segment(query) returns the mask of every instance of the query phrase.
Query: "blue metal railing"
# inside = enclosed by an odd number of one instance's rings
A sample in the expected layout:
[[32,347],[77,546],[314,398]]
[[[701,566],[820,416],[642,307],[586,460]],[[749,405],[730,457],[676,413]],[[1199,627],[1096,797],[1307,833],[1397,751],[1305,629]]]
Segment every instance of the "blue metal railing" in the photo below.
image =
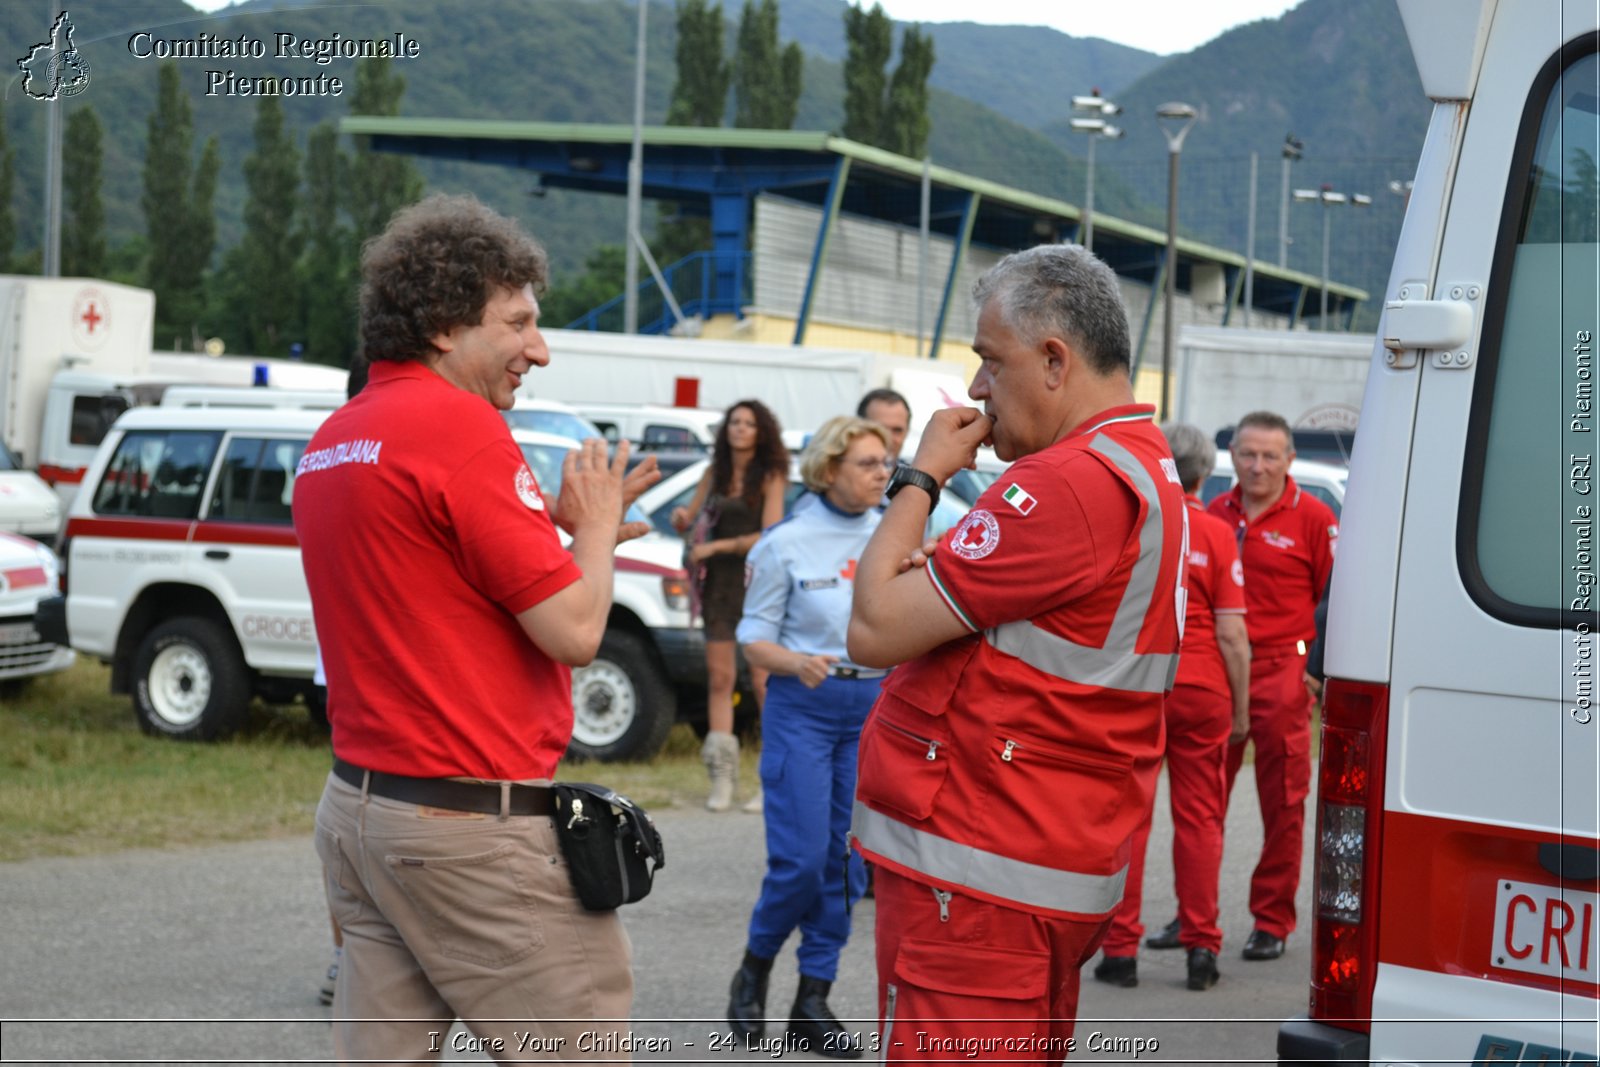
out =
[[[751,286],[751,252],[723,253],[701,251],[689,255],[662,270],[663,279],[685,317],[730,314],[740,317]],[[647,275],[638,285],[639,309],[639,333],[662,334],[669,332],[675,323],[671,309],[652,276]],[[621,333],[623,327],[625,294],[620,294],[567,324],[566,329]],[[715,278],[718,270],[731,264],[735,279],[732,295],[718,296]]]

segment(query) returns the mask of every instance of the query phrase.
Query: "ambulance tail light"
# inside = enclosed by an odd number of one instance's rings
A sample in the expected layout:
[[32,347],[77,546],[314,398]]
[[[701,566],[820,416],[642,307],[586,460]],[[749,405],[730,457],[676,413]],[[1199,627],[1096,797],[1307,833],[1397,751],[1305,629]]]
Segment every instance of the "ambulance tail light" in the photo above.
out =
[[1310,1018],[1348,1029],[1370,1032],[1371,1005],[1377,967],[1379,862],[1382,829],[1388,686],[1329,679],[1324,694],[1317,820],[1316,887],[1310,1008]]

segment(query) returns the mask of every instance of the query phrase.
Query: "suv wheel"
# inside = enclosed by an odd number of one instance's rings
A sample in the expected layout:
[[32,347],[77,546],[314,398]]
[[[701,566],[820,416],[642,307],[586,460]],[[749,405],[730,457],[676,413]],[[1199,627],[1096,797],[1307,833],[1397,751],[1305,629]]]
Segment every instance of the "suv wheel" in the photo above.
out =
[[676,719],[676,700],[646,644],[638,636],[624,632],[607,631],[595,659],[587,666],[573,670],[574,732],[568,755],[605,761],[649,758],[659,750]]
[[145,732],[189,740],[213,740],[232,734],[246,721],[250,695],[247,669],[230,633],[214,621],[199,617],[179,617],[160,624],[146,635],[135,658],[133,700],[138,723]]

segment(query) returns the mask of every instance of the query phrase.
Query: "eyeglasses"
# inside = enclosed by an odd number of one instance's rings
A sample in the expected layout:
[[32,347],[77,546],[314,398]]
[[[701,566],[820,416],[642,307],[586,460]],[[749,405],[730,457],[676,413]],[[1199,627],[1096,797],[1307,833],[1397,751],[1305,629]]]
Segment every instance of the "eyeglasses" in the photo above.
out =
[[880,470],[892,472],[896,465],[896,460],[886,457],[882,460],[867,459],[848,461],[852,465],[864,472],[870,473]]

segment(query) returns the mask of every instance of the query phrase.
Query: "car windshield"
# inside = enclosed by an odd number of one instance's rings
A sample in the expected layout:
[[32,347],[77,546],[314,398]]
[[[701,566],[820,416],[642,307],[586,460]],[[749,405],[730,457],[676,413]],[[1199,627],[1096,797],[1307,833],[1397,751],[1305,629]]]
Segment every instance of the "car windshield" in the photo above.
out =
[[[562,465],[569,449],[561,445],[536,443],[518,443],[528,465],[533,472],[544,496],[553,503],[559,497],[562,478]],[[650,517],[635,503],[629,507],[625,520],[631,522],[651,522]]]
[[515,408],[502,413],[510,428],[538,431],[580,440],[602,436],[599,430],[588,420],[575,414],[558,410]]

